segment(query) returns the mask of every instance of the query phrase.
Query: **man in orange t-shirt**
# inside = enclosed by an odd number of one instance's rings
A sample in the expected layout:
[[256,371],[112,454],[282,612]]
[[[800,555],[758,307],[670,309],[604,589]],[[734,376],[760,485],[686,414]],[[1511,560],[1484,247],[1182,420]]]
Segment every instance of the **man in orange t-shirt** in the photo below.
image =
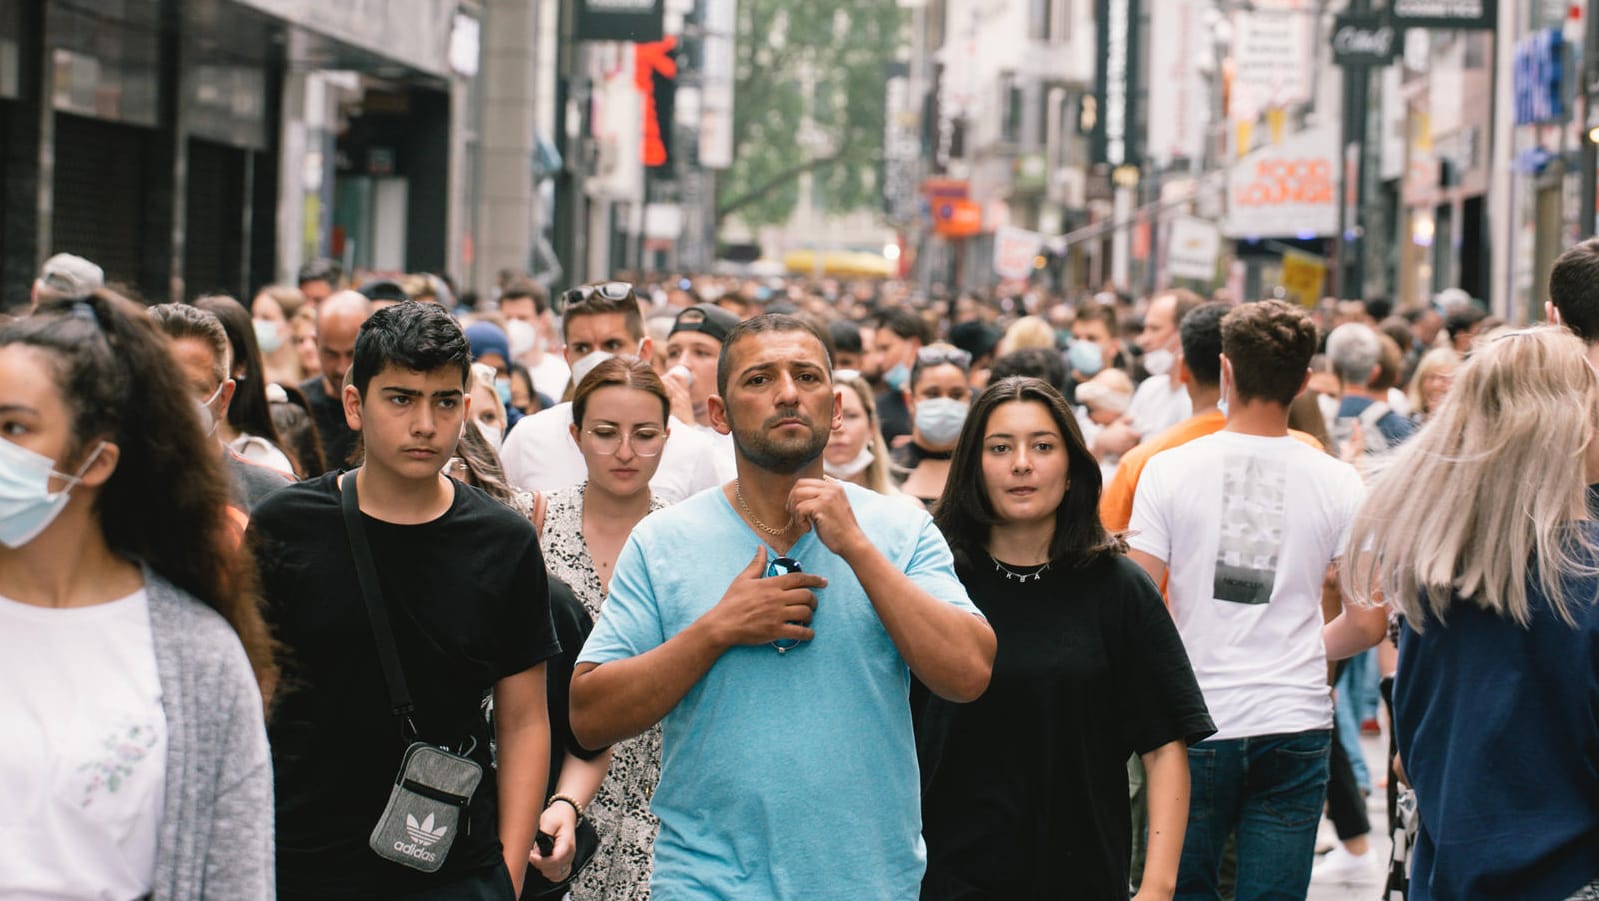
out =
[[[1107,530],[1116,532],[1128,529],[1138,482],[1144,467],[1154,455],[1222,430],[1226,424],[1226,417],[1217,407],[1220,396],[1221,319],[1232,307],[1226,303],[1212,302],[1193,309],[1180,321],[1181,354],[1177,362],[1179,377],[1188,391],[1194,415],[1136,446],[1123,455],[1114,476],[1102,491],[1099,514]],[[1293,436],[1319,449],[1324,449],[1317,439],[1303,432],[1289,430]]]

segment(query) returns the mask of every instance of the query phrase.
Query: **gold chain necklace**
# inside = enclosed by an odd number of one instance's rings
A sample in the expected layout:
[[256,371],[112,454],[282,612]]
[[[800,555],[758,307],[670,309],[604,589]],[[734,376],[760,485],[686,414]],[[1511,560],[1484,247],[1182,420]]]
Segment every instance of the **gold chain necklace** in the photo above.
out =
[[742,495],[740,480],[735,480],[735,496],[743,512],[757,528],[774,537],[782,537],[793,525],[792,515],[788,524],[781,530],[772,528],[756,517]]

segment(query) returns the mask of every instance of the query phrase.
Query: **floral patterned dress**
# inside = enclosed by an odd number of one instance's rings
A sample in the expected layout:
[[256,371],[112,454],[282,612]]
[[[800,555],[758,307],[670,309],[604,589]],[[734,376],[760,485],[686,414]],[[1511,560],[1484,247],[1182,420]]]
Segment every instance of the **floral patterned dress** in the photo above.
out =
[[[649,809],[661,769],[661,730],[658,724],[641,735],[614,745],[609,772],[585,815],[591,819],[601,840],[594,858],[571,886],[572,901],[635,901],[649,898],[652,850],[659,822]],[[581,530],[585,483],[548,493],[541,547],[549,573],[569,585],[590,615],[597,620],[606,597]],[[663,508],[666,504],[652,495],[649,512]]]

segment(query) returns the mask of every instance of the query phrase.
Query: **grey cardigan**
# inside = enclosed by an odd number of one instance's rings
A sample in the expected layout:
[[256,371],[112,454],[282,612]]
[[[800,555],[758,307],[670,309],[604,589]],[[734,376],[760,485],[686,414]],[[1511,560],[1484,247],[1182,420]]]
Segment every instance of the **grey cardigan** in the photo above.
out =
[[271,767],[261,696],[250,664],[234,630],[218,613],[147,568],[144,573],[156,661],[168,734],[163,812],[157,846],[152,897],[157,901],[199,899],[253,900],[274,898],[274,802]]

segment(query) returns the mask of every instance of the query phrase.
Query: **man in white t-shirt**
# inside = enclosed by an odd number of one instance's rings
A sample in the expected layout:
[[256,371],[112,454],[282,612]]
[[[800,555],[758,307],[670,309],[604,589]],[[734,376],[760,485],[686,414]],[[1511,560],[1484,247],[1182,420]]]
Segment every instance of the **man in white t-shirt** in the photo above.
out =
[[1131,555],[1158,584],[1167,577],[1171,609],[1218,732],[1190,750],[1192,793],[1176,899],[1217,898],[1220,859],[1229,834],[1237,833],[1237,900],[1306,896],[1325,791],[1333,712],[1327,680],[1327,661],[1349,657],[1378,643],[1387,628],[1384,610],[1348,608],[1325,626],[1320,604],[1328,566],[1342,555],[1351,523],[1365,491],[1355,469],[1288,436],[1288,406],[1308,380],[1308,363],[1317,346],[1317,329],[1305,312],[1277,300],[1239,306],[1222,321],[1222,396],[1228,423],[1224,430],[1154,456],[1141,474],[1131,518]]
[[[613,356],[635,355],[648,363],[654,351],[652,340],[645,336],[638,301],[630,286],[617,282],[581,286],[568,292],[563,322],[564,354],[572,370],[574,386],[600,362]],[[508,434],[501,451],[502,464],[511,483],[525,490],[547,492],[577,484],[587,478],[586,464],[571,434],[572,414],[569,401],[522,419]],[[668,503],[674,503],[721,482],[714,462],[721,448],[691,425],[673,417],[668,422],[670,432],[656,475],[651,481],[651,490]]]
[[717,366],[725,338],[741,322],[735,314],[715,304],[699,303],[684,309],[675,319],[666,343],[667,364],[669,368],[664,378],[670,387],[674,383],[681,386],[688,402],[682,412],[672,411],[681,418],[692,414],[692,427],[717,445],[719,451],[713,460],[720,481],[728,481],[736,476],[733,436],[717,432],[710,422],[708,400],[716,391]]

